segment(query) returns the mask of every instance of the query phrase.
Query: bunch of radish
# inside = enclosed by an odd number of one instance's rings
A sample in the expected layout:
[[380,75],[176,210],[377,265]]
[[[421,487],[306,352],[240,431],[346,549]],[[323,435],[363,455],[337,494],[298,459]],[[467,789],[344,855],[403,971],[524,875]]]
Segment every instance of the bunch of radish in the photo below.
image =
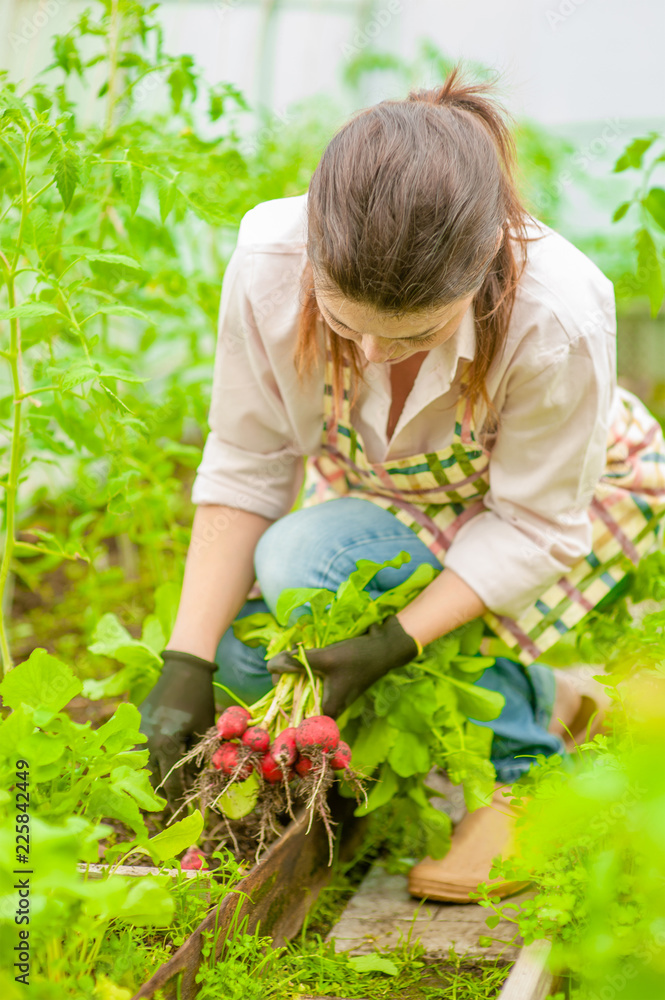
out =
[[[320,816],[328,835],[331,858],[333,845],[332,822],[326,796],[336,777],[347,781],[358,795],[365,795],[362,783],[351,767],[351,749],[340,737],[338,726],[333,719],[320,713],[320,681],[310,676],[285,674],[271,692],[249,709],[238,705],[226,709],[199,742],[178,764],[194,760],[200,771],[182,807],[193,802],[227,816],[229,796],[235,794],[236,811],[233,818],[238,818],[237,799],[249,788],[246,812],[256,813],[258,824],[257,842],[261,850],[271,830],[277,834],[276,819],[282,813],[293,815],[293,801],[303,802],[311,821],[316,815]],[[318,714],[304,714],[311,708]]]
[[339,730],[334,720],[326,715],[305,718],[298,727],[286,727],[271,741],[270,733],[264,728],[252,725],[251,713],[246,709],[234,706],[225,710],[218,719],[216,727],[221,742],[212,757],[213,766],[228,776],[246,779],[255,767],[270,785],[299,776],[303,777],[327,764],[332,770],[345,770],[350,767],[351,751],[347,744],[340,739]]

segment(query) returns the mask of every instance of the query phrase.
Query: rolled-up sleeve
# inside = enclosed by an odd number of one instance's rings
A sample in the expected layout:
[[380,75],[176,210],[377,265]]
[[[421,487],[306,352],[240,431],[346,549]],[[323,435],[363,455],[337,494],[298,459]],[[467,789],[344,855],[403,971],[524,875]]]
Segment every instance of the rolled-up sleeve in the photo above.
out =
[[247,291],[251,284],[251,273],[254,259],[250,248],[239,246],[232,256],[223,279],[209,421],[210,429],[192,488],[192,501],[196,504],[219,504],[259,514],[269,519],[276,519],[287,513],[296,498],[303,474],[303,463],[273,369],[263,343]]
[[590,552],[592,535],[589,508],[597,483],[605,468],[608,429],[615,384],[611,352],[604,343],[613,332],[606,328],[596,338],[580,335],[562,343],[538,364],[538,352],[512,367],[490,462],[490,489],[485,498],[486,511],[472,519],[457,534],[446,557],[446,566],[454,570],[480,597],[492,612],[517,617],[552,583]]

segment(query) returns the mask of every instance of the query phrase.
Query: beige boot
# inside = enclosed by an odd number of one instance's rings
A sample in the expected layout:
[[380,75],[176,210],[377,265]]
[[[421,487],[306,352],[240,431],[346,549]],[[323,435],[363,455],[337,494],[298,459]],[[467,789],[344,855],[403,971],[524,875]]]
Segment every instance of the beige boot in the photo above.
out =
[[[516,814],[502,794],[506,786],[497,785],[493,796],[492,805],[467,813],[455,828],[449,852],[443,859],[437,860],[427,858],[413,867],[409,874],[408,888],[411,895],[421,898],[426,897],[432,900],[462,903],[472,902],[468,894],[482,881],[490,882],[489,873],[494,858],[505,851],[510,842]],[[527,882],[505,882],[495,878],[491,883],[496,894],[503,898],[525,887]]]
[[[528,882],[509,882],[488,879],[493,859],[498,855],[509,856],[516,814],[503,794],[505,786],[497,784],[491,805],[466,814],[454,830],[449,853],[441,860],[426,858],[410,869],[408,885],[411,896],[439,901],[460,903],[471,902],[469,895],[482,880],[492,885],[493,893],[502,898],[513,894],[526,886]],[[591,738],[601,729],[604,710],[609,701],[602,686],[598,682],[556,670],[556,696],[549,731],[561,736],[567,749],[574,750],[575,746]]]

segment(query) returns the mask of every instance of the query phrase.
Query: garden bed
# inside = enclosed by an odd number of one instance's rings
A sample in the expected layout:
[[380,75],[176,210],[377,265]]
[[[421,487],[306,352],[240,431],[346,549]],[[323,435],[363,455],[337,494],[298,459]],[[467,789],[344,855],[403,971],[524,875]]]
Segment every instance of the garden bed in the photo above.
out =
[[[236,934],[250,935],[260,929],[262,935],[269,935],[276,947],[297,935],[307,914],[332,875],[327,863],[328,843],[324,825],[318,821],[307,834],[307,817],[303,812],[270,848],[264,857],[220,904],[211,911],[169,961],[162,965],[135,994],[132,1000],[148,1000],[157,996],[164,1000],[194,1000],[200,991],[197,975],[204,959],[204,939],[213,933],[213,949],[205,959],[212,963],[221,958],[228,940]],[[426,952],[422,957],[418,983],[413,992],[382,992],[381,996],[419,999],[423,997],[489,998],[497,996],[501,1000],[545,1000],[552,988],[552,978],[546,967],[550,947],[545,941],[518,950],[514,964],[507,958],[486,958],[470,952],[459,957],[451,954],[449,938],[451,919],[447,916],[440,920],[441,940],[435,953]],[[347,800],[335,799],[332,814],[340,824],[339,861],[352,855],[362,836],[362,821],[354,820]],[[328,993],[284,993],[305,1000],[346,1000]],[[465,907],[437,904],[443,912],[480,909],[472,904]],[[196,873],[196,884],[200,890],[201,873]],[[414,912],[420,905],[413,900]]]
[[[263,858],[219,905],[209,913],[179,950],[137,992],[133,1000],[154,997],[157,990],[161,989],[164,1000],[193,1000],[197,993],[195,978],[202,960],[202,948],[204,933],[215,930],[214,954],[217,959],[221,954],[228,936],[242,925],[242,933],[251,934],[260,926],[261,933],[270,935],[276,945],[294,936],[300,929],[306,914],[333,873],[328,863],[328,837],[322,821],[315,821],[307,833],[309,817],[303,812],[270,847]],[[353,802],[337,798],[332,805],[334,819],[339,825],[339,856],[342,860],[354,852],[362,824],[353,817]]]

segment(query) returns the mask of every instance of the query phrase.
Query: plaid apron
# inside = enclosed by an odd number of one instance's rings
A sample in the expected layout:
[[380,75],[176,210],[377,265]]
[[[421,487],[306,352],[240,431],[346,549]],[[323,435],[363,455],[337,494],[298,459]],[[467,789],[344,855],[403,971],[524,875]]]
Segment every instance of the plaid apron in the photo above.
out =
[[[498,651],[529,666],[603,599],[660,537],[660,519],[665,513],[665,444],[660,425],[636,396],[621,388],[621,415],[609,431],[606,469],[598,484],[591,505],[592,551],[549,587],[517,618],[487,612],[482,619],[502,642]],[[325,380],[324,418],[321,455],[307,458],[302,507],[306,507],[343,496],[364,497],[389,511],[418,535],[442,564],[459,528],[485,509],[483,499],[490,486],[490,454],[476,439],[471,403],[462,394],[457,405],[453,442],[443,450],[375,464],[365,458],[362,442],[350,422],[350,367],[344,367],[343,399],[333,399],[331,360],[328,356]],[[496,643],[486,641],[485,650],[491,652]]]

